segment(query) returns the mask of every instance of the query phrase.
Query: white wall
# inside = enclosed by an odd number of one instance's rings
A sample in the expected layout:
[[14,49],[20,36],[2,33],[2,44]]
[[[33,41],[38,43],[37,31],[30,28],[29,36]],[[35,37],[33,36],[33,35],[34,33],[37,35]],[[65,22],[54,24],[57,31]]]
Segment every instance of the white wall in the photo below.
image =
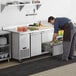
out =
[[52,15],[56,17],[58,16],[59,18],[60,16],[63,17],[61,16],[69,17],[70,4],[70,0],[42,0],[43,5],[42,8],[39,9],[39,18],[43,19],[47,19],[48,16]]
[[70,12],[70,17],[76,24],[76,0],[71,0],[70,10],[69,14]]
[[[37,17],[35,16],[29,16],[31,17],[27,16],[29,17],[25,16],[26,15],[26,11],[25,11],[27,7],[26,6],[22,9],[21,13],[18,9],[18,7],[12,6],[8,6],[10,7],[6,7],[3,11],[4,12],[0,13],[0,25],[16,25],[21,24],[19,25],[24,24],[26,24],[28,22],[29,23],[30,22],[34,22],[34,19]],[[28,7],[31,8],[31,6]]]
[[[72,18],[74,22],[76,18],[75,16],[76,14],[75,12],[76,10],[75,6],[76,8],[75,2],[76,4],[76,0],[41,0],[42,5],[40,9],[38,11],[38,16],[32,17],[27,17],[25,16],[26,12],[27,11],[25,11],[27,7],[24,7],[22,11],[20,13],[19,10],[18,11],[17,7],[11,7],[13,6],[9,7],[6,7],[2,13],[0,13],[0,25],[18,25],[25,24],[28,23],[26,22],[31,23],[38,20],[47,20],[50,15],[52,15],[56,17],[62,17],[62,16],[71,18],[71,20]],[[6,1],[5,2],[10,0],[1,0],[2,2]],[[30,6],[29,8],[31,8]]]
[[[18,7],[14,6],[6,6],[4,10],[3,10],[1,14],[0,12],[0,24],[1,26],[12,25],[20,25],[21,26],[23,24],[27,25],[25,24],[29,23],[33,23],[35,20],[36,22],[37,16],[29,16],[31,17],[28,16],[27,18],[26,13],[27,8],[29,11],[29,9],[34,10],[32,9],[37,7],[33,6],[31,8],[31,4],[30,7],[28,4],[26,7],[25,5],[21,12],[19,11]],[[1,0],[2,3],[6,3],[7,1],[11,1],[9,0]]]

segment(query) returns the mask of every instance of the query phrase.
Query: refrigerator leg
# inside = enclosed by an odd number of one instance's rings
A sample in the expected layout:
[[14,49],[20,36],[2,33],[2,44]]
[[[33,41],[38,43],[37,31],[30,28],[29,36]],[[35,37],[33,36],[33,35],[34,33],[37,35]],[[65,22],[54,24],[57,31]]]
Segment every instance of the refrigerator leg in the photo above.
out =
[[24,61],[20,60],[17,62],[21,63]]
[[10,59],[8,57],[8,62],[10,62]]

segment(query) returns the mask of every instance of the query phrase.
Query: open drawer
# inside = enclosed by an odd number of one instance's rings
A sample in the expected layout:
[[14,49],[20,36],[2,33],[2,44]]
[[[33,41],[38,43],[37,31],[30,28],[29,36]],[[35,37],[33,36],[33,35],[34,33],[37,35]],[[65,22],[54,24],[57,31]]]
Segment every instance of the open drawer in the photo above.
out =
[[52,47],[52,54],[53,56],[63,54],[63,45],[64,44],[60,43],[55,45]]

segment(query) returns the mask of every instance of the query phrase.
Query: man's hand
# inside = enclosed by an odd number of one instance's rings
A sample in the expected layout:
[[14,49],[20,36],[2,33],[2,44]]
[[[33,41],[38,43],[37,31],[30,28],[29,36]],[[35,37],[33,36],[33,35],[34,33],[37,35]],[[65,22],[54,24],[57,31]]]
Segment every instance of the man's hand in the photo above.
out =
[[54,42],[52,41],[50,43],[52,47],[54,44]]
[[51,46],[53,46],[57,36],[57,33],[54,33],[53,38],[54,39],[50,42]]

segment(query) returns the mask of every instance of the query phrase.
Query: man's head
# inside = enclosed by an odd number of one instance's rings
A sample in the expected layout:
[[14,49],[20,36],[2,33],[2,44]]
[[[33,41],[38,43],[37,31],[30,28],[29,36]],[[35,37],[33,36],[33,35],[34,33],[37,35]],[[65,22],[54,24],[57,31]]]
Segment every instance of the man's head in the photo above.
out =
[[56,19],[52,16],[51,15],[48,19],[48,22],[52,24],[54,24],[55,20]]

